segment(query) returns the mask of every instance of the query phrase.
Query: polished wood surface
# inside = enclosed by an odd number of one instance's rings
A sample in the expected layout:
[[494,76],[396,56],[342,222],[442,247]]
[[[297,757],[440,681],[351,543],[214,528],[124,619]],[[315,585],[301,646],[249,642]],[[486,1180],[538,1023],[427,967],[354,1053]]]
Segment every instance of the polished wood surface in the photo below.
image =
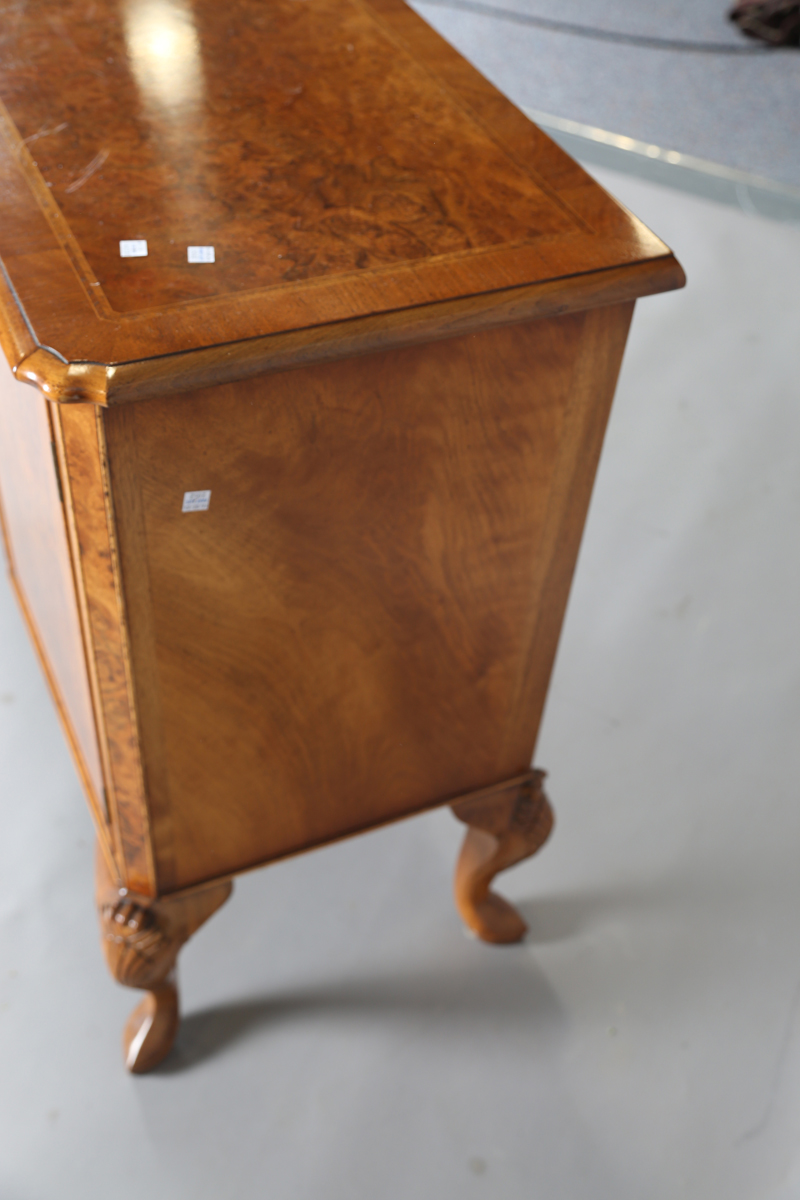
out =
[[87,659],[76,597],[55,448],[47,403],[4,370],[0,371],[0,519],[13,583],[30,629],[98,823],[105,821],[104,782],[87,667]]
[[[275,0],[265,3],[105,3],[59,0],[11,18],[15,27],[6,49],[16,65],[6,73],[2,97],[33,161],[99,285],[98,300],[114,313],[139,312],[144,306],[160,306],[326,278],[340,282],[349,275],[528,244],[543,236],[575,233],[576,217],[558,203],[462,108],[444,98],[418,58],[413,57],[375,12],[354,0]],[[213,245],[217,254],[211,271],[187,263],[187,245]],[[120,258],[119,239],[147,239],[148,257],[142,261]],[[80,96],[80,104],[63,104],[66,96]]]
[[441,340],[466,333],[628,301],[638,297],[683,286],[684,276],[679,264],[672,259],[658,261],[658,271],[648,261],[626,267],[383,314],[348,323],[338,323],[250,339],[243,342],[117,365],[66,363],[46,349],[38,349],[21,358],[15,374],[61,404],[88,402],[104,406],[126,404],[226,382],[234,382],[269,372],[381,350]]
[[[268,6],[251,0],[225,5],[177,0],[43,0],[0,13],[0,93],[7,113],[0,122],[4,215],[0,230],[0,253],[7,279],[0,300],[17,332],[14,368],[43,348],[76,370],[50,391],[53,399],[97,399],[103,380],[95,368],[226,345],[229,359],[247,351],[246,340],[321,328],[434,304],[471,299],[474,318],[479,297],[563,279],[568,294],[595,273],[639,263],[638,295],[676,285],[676,264],[664,245],[608,196],[399,0],[276,0]],[[119,240],[142,238],[148,242],[147,258],[120,258]],[[214,245],[215,263],[188,264],[187,245]],[[124,372],[110,392],[117,403],[125,399]],[[47,381],[40,360],[31,377]]]
[[[257,381],[104,411],[105,432],[140,723],[153,804],[165,817],[151,836],[160,891],[182,888],[458,797],[521,773],[530,761],[577,547],[569,531],[570,504],[581,523],[591,483],[573,496],[572,476],[593,469],[630,318],[629,304],[261,378]],[[183,514],[182,494],[199,488],[212,491],[208,512]],[[542,624],[542,612],[554,613],[556,624]]]
[[103,429],[98,410],[90,404],[52,409],[53,424],[63,461],[62,482],[68,505],[79,594],[85,609],[96,698],[95,710],[104,756],[106,790],[111,821],[109,847],[125,885],[141,894],[154,895],[157,889],[153,859],[151,819],[143,768],[128,645],[128,637],[117,554],[113,502],[108,484]]
[[554,822],[552,810],[543,789],[544,771],[534,769],[525,777],[501,788],[477,794],[452,806],[455,816],[469,826],[456,867],[454,891],[457,908],[465,923],[479,938],[490,943],[505,944],[521,941],[527,931],[527,925],[515,908],[490,888],[496,875],[536,853],[550,836]]
[[143,1073],[158,1065],[170,1051],[179,1027],[179,1003],[177,981],[177,956],[182,946],[192,935],[229,897],[233,886],[227,882],[194,892],[188,896],[154,901],[125,889],[109,869],[106,856],[99,846],[96,856],[96,897],[103,950],[109,969],[116,980],[123,985],[145,990],[147,994],[131,1015],[123,1034],[124,1065],[133,1073]]

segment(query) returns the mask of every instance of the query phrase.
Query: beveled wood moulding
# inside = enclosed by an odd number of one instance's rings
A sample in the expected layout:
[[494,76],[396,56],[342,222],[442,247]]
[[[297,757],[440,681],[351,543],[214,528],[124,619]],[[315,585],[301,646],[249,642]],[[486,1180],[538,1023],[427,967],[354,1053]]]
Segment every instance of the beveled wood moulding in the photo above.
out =
[[[494,875],[541,847],[553,817],[531,760],[606,423],[635,299],[683,285],[683,273],[668,248],[608,195],[400,0],[161,0],[34,0],[0,15],[0,338],[10,369],[0,380],[0,500],[11,575],[81,773],[99,835],[98,898],[105,951],[116,979],[147,991],[124,1036],[128,1068],[147,1071],[166,1055],[179,1028],[175,966],[180,945],[226,898],[235,874],[447,802],[468,829],[454,884],[459,912],[480,938],[501,943],[524,936],[522,918],[490,889]],[[211,493],[205,510],[183,511],[187,492]],[[146,242],[146,256],[121,257],[120,242]],[[213,261],[189,262],[188,247],[213,248]]]

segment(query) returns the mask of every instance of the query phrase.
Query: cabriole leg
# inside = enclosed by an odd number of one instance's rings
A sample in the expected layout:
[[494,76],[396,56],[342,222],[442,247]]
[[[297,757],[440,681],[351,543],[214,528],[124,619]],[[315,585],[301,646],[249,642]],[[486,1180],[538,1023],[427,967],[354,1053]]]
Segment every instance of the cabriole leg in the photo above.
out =
[[456,905],[463,920],[482,940],[494,943],[510,943],[520,941],[527,931],[527,925],[513,906],[489,888],[494,878],[500,872],[534,854],[546,841],[553,827],[554,817],[542,785],[546,772],[534,769],[528,779],[508,791],[461,801],[451,806],[455,816],[469,826],[457,864],[454,885]]
[[123,1038],[124,1063],[130,1072],[145,1073],[160,1063],[172,1047],[179,1025],[179,1007],[176,973],[177,955],[182,945],[227,899],[232,889],[232,883],[217,884],[185,896],[150,899],[129,893],[112,878],[103,853],[98,846],[96,857],[96,895],[104,953],[111,973],[120,984],[146,990],[145,997],[131,1015],[125,1027]]

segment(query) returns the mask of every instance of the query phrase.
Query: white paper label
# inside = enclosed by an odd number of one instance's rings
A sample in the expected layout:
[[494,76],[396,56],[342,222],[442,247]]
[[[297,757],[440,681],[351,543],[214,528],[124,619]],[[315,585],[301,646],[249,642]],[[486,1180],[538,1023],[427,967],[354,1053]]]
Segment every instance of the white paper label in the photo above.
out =
[[188,246],[187,251],[188,263],[215,263],[215,250],[213,246]]
[[121,240],[119,244],[120,248],[120,256],[124,258],[147,256],[148,252],[147,244],[147,240]]
[[182,508],[182,513],[205,511],[209,509],[211,490],[200,490],[184,492]]

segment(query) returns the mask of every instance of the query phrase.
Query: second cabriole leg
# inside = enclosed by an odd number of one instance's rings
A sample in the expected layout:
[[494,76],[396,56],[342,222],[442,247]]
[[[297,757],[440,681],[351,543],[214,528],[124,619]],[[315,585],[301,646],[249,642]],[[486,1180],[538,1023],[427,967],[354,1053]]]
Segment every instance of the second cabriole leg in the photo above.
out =
[[533,769],[528,777],[507,790],[466,799],[451,805],[455,816],[469,826],[457,865],[454,886],[457,909],[466,924],[480,939],[494,943],[511,943],[522,940],[528,927],[513,905],[489,889],[494,878],[500,872],[533,855],[546,841],[553,827],[554,817],[542,786],[546,772]]
[[146,990],[145,997],[131,1015],[124,1030],[123,1047],[126,1068],[135,1074],[149,1071],[164,1059],[173,1045],[179,1027],[179,1007],[176,974],[177,955],[182,945],[227,899],[233,889],[230,882],[212,885],[187,895],[153,900],[131,894],[112,878],[102,852],[98,846],[96,861],[96,894],[104,954],[111,973],[120,984]]

